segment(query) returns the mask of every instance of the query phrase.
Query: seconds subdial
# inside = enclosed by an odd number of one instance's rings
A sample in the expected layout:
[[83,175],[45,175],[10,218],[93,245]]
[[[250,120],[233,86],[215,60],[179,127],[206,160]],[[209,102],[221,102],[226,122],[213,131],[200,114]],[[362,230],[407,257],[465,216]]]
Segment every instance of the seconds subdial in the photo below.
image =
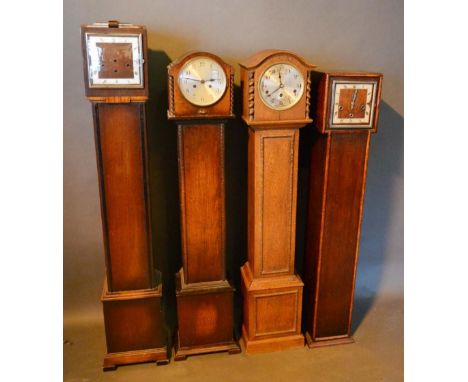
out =
[[261,98],[267,106],[276,110],[281,110],[288,109],[295,105],[302,97],[304,90],[304,79],[301,73],[292,65],[284,63],[280,63],[272,66],[265,71],[262,76],[259,83]]

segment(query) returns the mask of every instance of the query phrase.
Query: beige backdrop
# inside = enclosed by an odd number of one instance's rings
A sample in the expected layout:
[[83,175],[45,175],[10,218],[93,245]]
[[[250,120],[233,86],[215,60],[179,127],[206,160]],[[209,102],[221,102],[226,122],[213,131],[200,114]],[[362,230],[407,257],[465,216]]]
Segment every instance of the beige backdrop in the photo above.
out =
[[[376,297],[382,294],[402,295],[403,285],[403,0],[233,1],[227,1],[84,0],[64,2],[64,323],[102,319],[99,299],[104,272],[104,262],[91,108],[84,96],[79,24],[113,19],[145,25],[148,31],[150,91],[148,114],[155,249],[156,262],[162,270],[168,287],[172,287],[172,275],[180,264],[175,128],[165,120],[166,106],[166,64],[188,50],[205,50],[215,53],[235,67],[237,85],[239,81],[238,62],[265,48],[287,49],[299,54],[322,70],[375,71],[384,73],[383,98],[379,130],[372,140],[361,242],[357,287],[357,303],[353,326],[358,325]],[[230,124],[227,135],[228,235],[228,256],[231,275],[238,284],[238,268],[245,259],[245,229],[246,142],[245,127],[237,120]],[[304,229],[304,199],[307,181],[307,162],[302,155],[299,193],[297,267],[301,271]],[[235,106],[239,110],[239,91]]]

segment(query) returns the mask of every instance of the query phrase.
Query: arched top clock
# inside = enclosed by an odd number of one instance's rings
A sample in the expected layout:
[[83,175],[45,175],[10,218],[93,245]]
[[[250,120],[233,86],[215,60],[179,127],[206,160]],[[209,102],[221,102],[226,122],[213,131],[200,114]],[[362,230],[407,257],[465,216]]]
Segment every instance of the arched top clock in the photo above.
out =
[[241,63],[241,79],[244,99],[243,106],[243,119],[251,126],[274,125],[269,127],[297,124],[306,124],[312,121],[309,119],[310,87],[310,72],[315,66],[307,63],[304,59],[293,53],[282,50],[266,50],[258,53]]
[[221,119],[233,117],[233,85],[234,75],[233,68],[217,56],[207,52],[190,52],[168,65],[168,88],[169,102],[168,119]]

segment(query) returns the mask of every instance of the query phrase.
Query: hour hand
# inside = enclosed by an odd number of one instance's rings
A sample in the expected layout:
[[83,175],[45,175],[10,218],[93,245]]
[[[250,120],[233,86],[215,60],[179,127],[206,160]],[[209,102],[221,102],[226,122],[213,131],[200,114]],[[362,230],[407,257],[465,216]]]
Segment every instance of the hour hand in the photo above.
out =
[[356,98],[357,94],[357,90],[358,89],[354,90],[351,101],[351,110],[355,109],[354,108]]
[[201,80],[193,78],[187,77],[180,77],[183,79],[190,80],[194,81],[201,82]]

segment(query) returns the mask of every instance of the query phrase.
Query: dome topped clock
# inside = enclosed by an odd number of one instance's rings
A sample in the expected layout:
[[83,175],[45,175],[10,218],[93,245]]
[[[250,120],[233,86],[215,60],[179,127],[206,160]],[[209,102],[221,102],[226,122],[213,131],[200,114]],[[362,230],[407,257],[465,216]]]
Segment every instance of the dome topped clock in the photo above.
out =
[[282,50],[263,50],[240,64],[243,96],[243,118],[250,126],[270,124],[298,123],[304,125],[312,121],[309,119],[310,87],[310,72],[315,66],[307,63],[296,54]]
[[168,66],[169,88],[169,102],[168,119],[191,119],[200,117],[216,119],[233,117],[233,87],[234,73],[231,66],[223,62],[220,58],[213,54],[206,52],[192,52],[183,56]]

